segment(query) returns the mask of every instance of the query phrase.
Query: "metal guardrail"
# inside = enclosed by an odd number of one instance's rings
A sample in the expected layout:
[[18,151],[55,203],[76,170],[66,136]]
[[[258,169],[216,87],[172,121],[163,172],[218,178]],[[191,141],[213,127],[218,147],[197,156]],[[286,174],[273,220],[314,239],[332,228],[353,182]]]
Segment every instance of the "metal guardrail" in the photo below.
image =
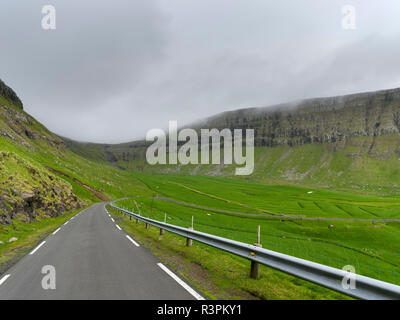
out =
[[[110,206],[119,211],[146,223],[179,235],[211,246],[264,265],[286,273],[320,285],[356,298],[370,300],[377,300],[400,299],[400,286],[378,280],[364,276],[355,274],[350,275],[346,271],[313,262],[244,243],[181,227],[151,219],[118,207],[111,202]],[[355,281],[355,288],[344,289],[342,282],[345,277],[350,278]]]

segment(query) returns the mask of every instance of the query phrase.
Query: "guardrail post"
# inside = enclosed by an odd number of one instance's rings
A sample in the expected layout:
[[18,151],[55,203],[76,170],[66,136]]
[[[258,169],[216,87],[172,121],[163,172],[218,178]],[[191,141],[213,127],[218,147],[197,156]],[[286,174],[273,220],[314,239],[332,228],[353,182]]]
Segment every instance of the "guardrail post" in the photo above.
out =
[[[186,246],[191,247],[193,244],[193,240],[191,238],[187,238],[186,242]],[[188,229],[193,230],[194,228],[194,218],[192,215],[192,218],[191,227]]]
[[[251,262],[250,277],[253,279],[259,279],[259,270],[260,264],[257,262],[251,260]],[[257,232],[257,243],[256,243],[253,245],[261,248],[262,248],[262,246],[260,236],[260,225],[258,225]]]
[[[164,235],[164,229],[160,228],[160,235]],[[166,212],[164,215],[164,223],[166,223]]]

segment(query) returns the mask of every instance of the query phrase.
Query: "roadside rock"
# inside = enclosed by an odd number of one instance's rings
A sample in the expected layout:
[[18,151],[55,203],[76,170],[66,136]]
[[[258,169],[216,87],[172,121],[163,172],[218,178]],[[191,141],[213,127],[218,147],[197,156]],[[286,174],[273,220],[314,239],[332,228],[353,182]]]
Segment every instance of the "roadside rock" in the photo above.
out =
[[14,237],[10,238],[7,242],[11,243],[12,242],[16,241],[19,239],[17,237]]
[[5,153],[0,151],[0,166],[6,169],[11,168],[17,173],[6,176],[0,183],[0,224],[8,225],[12,225],[14,219],[18,220],[24,223],[29,223],[35,221],[41,217],[45,218],[58,216],[82,206],[81,202],[73,192],[72,186],[67,182],[51,173],[47,170],[33,165],[18,155],[13,153]]
[[36,195],[35,197],[35,194],[26,192],[23,192],[21,195],[21,197],[23,200],[28,202],[35,199]]

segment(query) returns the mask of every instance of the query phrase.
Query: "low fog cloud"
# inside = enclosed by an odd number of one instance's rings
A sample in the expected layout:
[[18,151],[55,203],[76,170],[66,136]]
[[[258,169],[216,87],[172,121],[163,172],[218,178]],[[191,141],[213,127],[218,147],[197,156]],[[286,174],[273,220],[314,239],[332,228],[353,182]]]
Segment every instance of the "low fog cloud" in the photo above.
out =
[[[262,106],[311,97],[335,95],[400,86],[400,66],[398,59],[400,52],[400,3],[396,0],[388,0],[381,3],[372,1],[304,0],[293,1],[245,0],[113,0],[73,0],[27,1],[3,0],[0,4],[0,78],[16,90],[23,101],[26,110],[56,133],[78,140],[98,142],[120,142],[143,138],[149,128],[168,126],[168,120],[178,120],[181,125],[222,111],[251,106]],[[46,31],[41,28],[42,5],[52,4],[57,10],[57,30]],[[342,15],[341,10],[344,4],[354,5],[356,12],[356,30],[344,30],[341,26]]]

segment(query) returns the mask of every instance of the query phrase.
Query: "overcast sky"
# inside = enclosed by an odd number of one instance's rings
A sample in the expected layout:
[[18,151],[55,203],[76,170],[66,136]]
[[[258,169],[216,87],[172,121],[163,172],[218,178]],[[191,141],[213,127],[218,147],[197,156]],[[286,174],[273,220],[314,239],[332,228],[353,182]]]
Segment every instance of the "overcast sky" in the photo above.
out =
[[[305,98],[335,95],[388,88],[400,87],[400,0],[273,0],[45,0],[0,0],[0,78],[13,88],[23,101],[26,110],[57,134],[82,141],[115,143],[129,141],[144,137],[149,129],[157,127],[166,128],[169,120],[178,120],[179,126],[224,111],[246,107],[263,106]],[[42,5],[52,4],[56,9],[56,30],[42,30]],[[356,8],[356,30],[342,29],[342,7],[348,3]]]

